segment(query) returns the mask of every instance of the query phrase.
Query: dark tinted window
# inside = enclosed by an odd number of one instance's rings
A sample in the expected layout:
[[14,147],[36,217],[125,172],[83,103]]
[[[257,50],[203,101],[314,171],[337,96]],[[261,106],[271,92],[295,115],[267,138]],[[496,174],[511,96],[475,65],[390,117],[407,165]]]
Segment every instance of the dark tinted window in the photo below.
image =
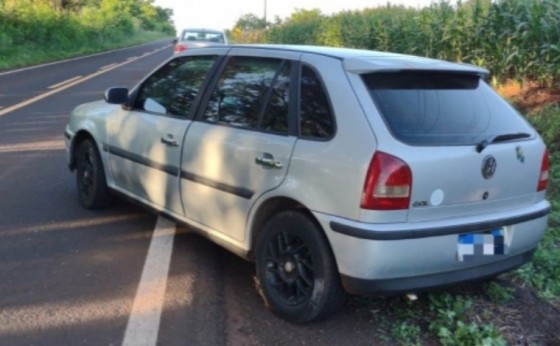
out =
[[303,66],[301,77],[300,115],[300,135],[307,138],[324,139],[332,137],[334,133],[335,124],[332,112],[328,101],[327,94],[319,78],[313,70],[307,66]]
[[[229,61],[210,97],[207,108],[203,116],[204,120],[211,122],[240,127],[256,129],[259,127],[259,118],[269,94],[270,89],[279,69],[282,64],[282,60],[265,58],[243,57],[232,57]],[[267,126],[271,126],[270,120]],[[276,120],[272,119],[272,123]]]
[[382,116],[395,137],[410,144],[427,145],[467,145],[476,144],[499,135],[524,132],[533,133],[525,121],[478,76],[432,72],[396,72],[392,73],[376,73],[364,75],[363,78]]
[[135,106],[135,108],[162,114],[166,114],[178,116],[187,116],[202,85],[214,63],[216,57],[212,56],[201,56],[197,57],[186,57],[175,59],[157,71],[147,79],[141,88]]
[[181,40],[186,41],[195,41],[214,42],[225,43],[225,39],[223,33],[219,32],[212,32],[196,30],[186,30],[182,32]]

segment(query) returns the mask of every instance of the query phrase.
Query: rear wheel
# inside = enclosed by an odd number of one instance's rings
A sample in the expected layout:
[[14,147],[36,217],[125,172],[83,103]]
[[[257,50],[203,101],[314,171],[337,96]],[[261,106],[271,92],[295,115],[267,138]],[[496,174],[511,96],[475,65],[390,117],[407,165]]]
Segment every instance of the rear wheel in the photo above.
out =
[[329,245],[323,233],[313,220],[303,213],[292,211],[285,211],[274,216],[267,222],[257,243],[256,254],[257,275],[264,298],[274,313],[291,322],[298,323],[304,323],[325,318],[337,311],[343,304],[345,300],[345,293],[341,286],[336,265]]
[[100,155],[94,142],[90,139],[86,139],[80,143],[77,151],[76,164],[76,173],[78,193],[80,203],[87,209],[96,209],[105,208],[109,206],[111,199],[107,186],[103,167]]

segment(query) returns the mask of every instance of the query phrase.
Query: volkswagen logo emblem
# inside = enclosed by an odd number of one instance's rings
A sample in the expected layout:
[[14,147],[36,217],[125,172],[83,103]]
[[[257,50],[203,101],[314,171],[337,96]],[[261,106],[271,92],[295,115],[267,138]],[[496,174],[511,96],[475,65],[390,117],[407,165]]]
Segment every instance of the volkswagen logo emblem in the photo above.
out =
[[482,175],[485,179],[489,179],[493,177],[495,173],[497,166],[497,164],[496,160],[493,156],[489,155],[484,158],[484,159],[482,163],[482,170],[481,168]]

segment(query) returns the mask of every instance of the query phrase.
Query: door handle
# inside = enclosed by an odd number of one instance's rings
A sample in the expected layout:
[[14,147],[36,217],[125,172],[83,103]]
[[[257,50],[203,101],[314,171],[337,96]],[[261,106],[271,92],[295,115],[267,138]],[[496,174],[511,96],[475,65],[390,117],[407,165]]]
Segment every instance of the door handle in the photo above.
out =
[[263,155],[256,158],[255,159],[255,163],[263,166],[269,168],[281,169],[283,167],[283,163],[274,159],[273,155],[272,155],[268,153],[264,153]]
[[172,134],[166,134],[165,136],[161,137],[161,142],[168,146],[177,147],[179,146],[178,142],[177,142]]

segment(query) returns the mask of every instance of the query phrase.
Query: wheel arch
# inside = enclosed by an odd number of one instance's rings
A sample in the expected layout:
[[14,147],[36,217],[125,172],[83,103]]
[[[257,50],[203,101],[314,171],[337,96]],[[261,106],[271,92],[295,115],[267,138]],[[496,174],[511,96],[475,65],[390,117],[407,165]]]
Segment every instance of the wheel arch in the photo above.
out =
[[77,151],[81,143],[87,139],[91,139],[95,144],[101,153],[101,149],[98,144],[93,135],[89,131],[82,129],[77,132],[73,137],[70,147],[70,159],[69,166],[72,171],[76,169],[76,157]]
[[[339,268],[329,239],[314,214],[307,208],[293,199],[284,197],[273,197],[262,204],[256,212],[251,237],[252,247],[249,253],[256,265],[256,282],[258,289],[269,308],[281,318],[294,323],[305,323],[326,318],[336,312],[345,302],[346,294],[342,285]],[[266,223],[269,218],[273,218],[274,223]],[[298,287],[296,293],[292,292],[294,287]]]
[[250,235],[249,250],[247,256],[249,260],[254,261],[256,244],[259,238],[261,231],[267,220],[269,220],[272,216],[284,211],[295,210],[303,213],[309,217],[317,226],[323,234],[332,252],[332,247],[326,234],[320,223],[313,214],[310,209],[300,202],[292,198],[283,196],[275,196],[267,199],[258,206],[254,214],[250,227]]

